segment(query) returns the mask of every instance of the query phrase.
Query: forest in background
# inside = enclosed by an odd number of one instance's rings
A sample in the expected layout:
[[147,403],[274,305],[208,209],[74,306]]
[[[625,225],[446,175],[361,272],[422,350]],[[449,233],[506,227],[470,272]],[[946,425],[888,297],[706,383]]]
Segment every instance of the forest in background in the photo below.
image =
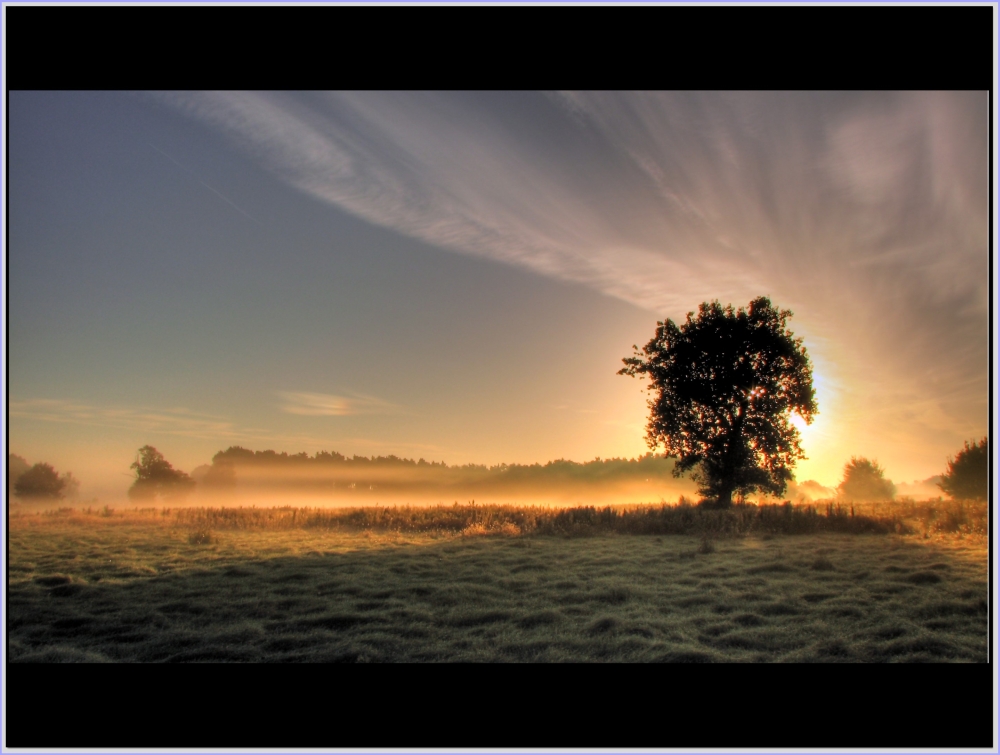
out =
[[597,459],[583,463],[564,460],[551,461],[545,464],[449,465],[443,462],[407,459],[394,456],[348,457],[339,453],[322,451],[312,456],[305,453],[291,454],[270,450],[258,451],[234,446],[216,454],[211,463],[194,469],[191,476],[203,491],[212,493],[286,491],[365,499],[407,496],[419,499],[463,499],[489,497],[572,499],[582,497],[636,495],[649,502],[696,495],[692,481],[673,478],[674,461],[649,454],[636,459]]

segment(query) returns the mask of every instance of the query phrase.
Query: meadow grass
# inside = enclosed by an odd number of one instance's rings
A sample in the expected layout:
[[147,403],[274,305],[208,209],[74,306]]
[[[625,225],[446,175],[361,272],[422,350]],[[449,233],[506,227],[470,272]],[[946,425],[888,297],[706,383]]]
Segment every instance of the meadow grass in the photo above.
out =
[[507,506],[387,507],[351,510],[290,508],[61,510],[9,515],[8,632],[10,661],[238,661],[311,662],[459,661],[790,662],[987,661],[988,617],[987,546],[976,504],[901,503],[868,510],[747,507],[721,512],[689,507],[627,507],[561,510]]

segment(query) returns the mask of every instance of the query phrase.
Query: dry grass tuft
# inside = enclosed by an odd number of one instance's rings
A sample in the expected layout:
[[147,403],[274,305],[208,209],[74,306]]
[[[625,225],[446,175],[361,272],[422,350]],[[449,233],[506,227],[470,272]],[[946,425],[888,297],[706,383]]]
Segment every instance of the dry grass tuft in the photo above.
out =
[[460,533],[463,537],[500,536],[514,537],[522,534],[519,526],[511,522],[494,523],[492,527],[480,522],[475,522],[466,526]]
[[188,535],[188,543],[192,545],[209,545],[218,542],[211,532],[211,531],[204,529],[199,529],[192,532]]

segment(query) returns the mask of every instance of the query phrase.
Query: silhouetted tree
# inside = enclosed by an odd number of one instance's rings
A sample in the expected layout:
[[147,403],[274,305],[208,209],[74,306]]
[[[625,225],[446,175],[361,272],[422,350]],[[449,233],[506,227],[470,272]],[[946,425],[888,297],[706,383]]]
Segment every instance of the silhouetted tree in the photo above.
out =
[[147,445],[140,448],[136,460],[130,466],[136,473],[136,479],[128,491],[129,497],[135,500],[151,500],[158,495],[167,496],[181,495],[191,491],[196,483],[184,472],[174,469],[158,450],[151,446]]
[[663,445],[667,456],[676,458],[675,478],[692,469],[701,494],[723,508],[730,505],[734,494],[741,496],[757,490],[779,496],[785,491],[795,460],[804,458],[797,429],[789,421],[793,411],[809,424],[817,411],[809,359],[801,340],[785,327],[791,311],[775,309],[767,297],[758,297],[745,308],[722,307],[718,301],[700,304],[698,314],[688,313],[686,322],[679,327],[671,320],[659,322],[655,335],[634,357],[622,360],[626,366],[617,374],[648,376],[654,399],[649,401],[650,416],[645,437],[651,450]]
[[13,454],[8,455],[8,496],[14,496],[14,486],[21,475],[29,470],[31,466],[24,458]]
[[963,449],[953,459],[949,458],[947,471],[938,486],[948,495],[956,499],[977,499],[984,500],[988,497],[989,475],[989,462],[988,439],[984,437],[978,442],[970,443],[966,441]]
[[63,495],[63,490],[66,484],[51,465],[43,463],[37,463],[26,472],[22,473],[15,484],[15,492],[20,498],[31,499],[60,499]]
[[837,490],[842,499],[850,501],[864,501],[891,500],[895,494],[895,487],[892,482],[884,477],[884,471],[875,461],[862,457],[854,457],[845,465],[843,479]]

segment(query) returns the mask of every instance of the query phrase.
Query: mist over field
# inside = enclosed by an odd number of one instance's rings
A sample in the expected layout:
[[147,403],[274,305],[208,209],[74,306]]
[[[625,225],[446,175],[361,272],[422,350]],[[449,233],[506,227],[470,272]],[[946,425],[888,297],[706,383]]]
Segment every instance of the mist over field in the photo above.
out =
[[[135,474],[120,472],[94,485],[87,472],[72,475],[83,478],[82,493],[66,496],[60,505],[117,506],[299,506],[332,507],[380,505],[428,505],[476,502],[565,507],[694,502],[699,499],[697,484],[687,475],[674,477],[675,460],[651,453],[637,458],[597,459],[584,463],[560,459],[541,464],[454,465],[395,457],[348,457],[335,452],[319,452],[313,455],[233,447],[215,454],[212,463],[199,465],[190,470],[191,487],[180,492],[161,494],[146,500],[127,495]],[[811,480],[791,481],[782,497],[750,496],[748,500],[764,503],[789,500],[800,504],[838,499],[838,490]],[[934,479],[899,485],[899,495],[921,499],[941,496]],[[56,505],[56,501],[30,502],[12,496],[13,504],[36,510]],[[15,455],[11,471],[13,479],[27,468]]]
[[246,506],[337,506],[466,503],[470,501],[558,506],[672,502],[696,497],[696,486],[690,479],[673,477],[674,461],[649,455],[634,459],[599,459],[584,463],[560,460],[541,465],[455,465],[394,457],[345,457],[339,453],[291,454],[233,448],[217,453],[212,463],[197,466],[189,473],[195,485],[181,492],[156,496],[154,500],[127,497],[126,486],[119,483],[102,496],[76,496],[77,500],[97,505]]

